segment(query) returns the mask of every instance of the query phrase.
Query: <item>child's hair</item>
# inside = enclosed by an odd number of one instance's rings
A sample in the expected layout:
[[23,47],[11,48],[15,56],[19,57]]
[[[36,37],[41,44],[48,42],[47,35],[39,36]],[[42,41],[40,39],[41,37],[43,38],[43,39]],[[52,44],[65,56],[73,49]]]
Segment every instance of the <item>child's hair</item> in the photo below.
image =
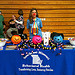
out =
[[19,15],[23,15],[23,13],[22,9],[19,9],[18,13]]

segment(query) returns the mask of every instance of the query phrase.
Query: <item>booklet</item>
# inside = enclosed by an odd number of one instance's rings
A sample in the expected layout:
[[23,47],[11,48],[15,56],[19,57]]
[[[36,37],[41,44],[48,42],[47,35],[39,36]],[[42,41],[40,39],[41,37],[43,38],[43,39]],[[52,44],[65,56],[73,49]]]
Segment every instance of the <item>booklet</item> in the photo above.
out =
[[6,48],[6,50],[13,50],[17,49],[17,45],[7,45]]
[[3,50],[3,47],[0,47],[0,50]]
[[63,48],[66,49],[71,49],[75,48],[75,46],[69,45],[63,45]]

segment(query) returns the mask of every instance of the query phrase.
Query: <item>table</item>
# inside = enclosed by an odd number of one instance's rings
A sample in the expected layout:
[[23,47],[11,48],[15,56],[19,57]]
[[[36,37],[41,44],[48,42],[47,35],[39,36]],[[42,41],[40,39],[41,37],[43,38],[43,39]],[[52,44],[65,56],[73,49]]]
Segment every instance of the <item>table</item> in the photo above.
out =
[[[20,51],[16,50],[12,50],[8,51],[10,50],[5,50],[5,46],[4,48],[1,52],[0,50],[0,75],[75,75],[75,49],[62,49],[62,54],[60,55],[55,55],[59,52],[58,51],[57,49],[55,52],[48,50],[37,50],[35,49],[36,50],[33,49],[31,47],[31,50],[26,49],[25,52],[25,53],[29,53],[24,56],[24,57],[22,56]],[[64,44],[69,43],[69,41],[65,40],[64,39]],[[32,50],[33,50],[33,54],[32,51]]]

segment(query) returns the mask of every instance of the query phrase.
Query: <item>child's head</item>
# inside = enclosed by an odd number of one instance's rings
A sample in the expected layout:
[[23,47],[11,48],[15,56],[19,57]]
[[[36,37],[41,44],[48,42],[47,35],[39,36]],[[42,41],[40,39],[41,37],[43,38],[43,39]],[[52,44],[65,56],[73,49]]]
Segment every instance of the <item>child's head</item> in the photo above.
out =
[[18,12],[19,15],[23,15],[23,12],[21,8]]
[[12,19],[15,19],[17,17],[14,15],[12,15]]

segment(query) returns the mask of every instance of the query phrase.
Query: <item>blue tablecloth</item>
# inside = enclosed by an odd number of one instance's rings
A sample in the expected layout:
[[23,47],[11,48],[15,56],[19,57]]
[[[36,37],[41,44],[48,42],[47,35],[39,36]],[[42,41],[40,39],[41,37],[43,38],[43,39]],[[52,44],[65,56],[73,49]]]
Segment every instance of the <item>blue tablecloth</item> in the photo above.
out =
[[[10,50],[5,50],[5,47],[4,50],[0,51],[0,75],[75,75],[75,49],[62,49],[62,53],[61,55],[57,55],[58,50],[54,51],[56,52],[49,50],[36,50],[35,48],[35,51],[32,47],[30,50],[26,49],[25,52],[25,53],[29,53],[24,56],[24,57],[22,56],[20,51],[16,50],[12,50],[8,51]],[[68,44],[70,42],[66,40],[65,39],[64,44]],[[33,49],[33,53],[32,51]]]

